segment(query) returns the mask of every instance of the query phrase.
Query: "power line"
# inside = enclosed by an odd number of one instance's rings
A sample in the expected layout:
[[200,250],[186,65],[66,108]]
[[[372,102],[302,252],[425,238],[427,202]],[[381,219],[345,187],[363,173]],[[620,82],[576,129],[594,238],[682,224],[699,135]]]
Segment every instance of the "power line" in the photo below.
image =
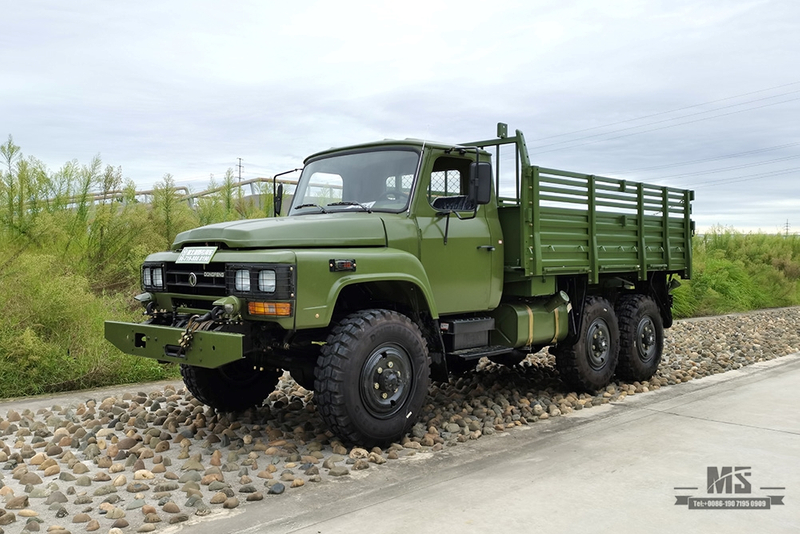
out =
[[800,171],[800,167],[792,168],[764,173],[749,175],[703,182],[696,184],[692,184],[693,189],[694,188],[704,187],[710,185],[716,185],[740,182],[756,178],[769,178],[782,175],[794,173]]
[[576,130],[571,132],[538,138],[528,141],[533,142],[570,135],[626,123],[633,122],[667,114],[685,110],[712,104],[733,99],[760,93],[781,88],[800,84],[800,81],[790,83],[750,92],[688,106],[671,110],[619,121],[603,125]]
[[[605,139],[596,140],[569,146],[536,152],[539,154],[567,149],[575,148],[602,141],[609,141],[641,134],[703,121],[744,112],[751,111],[758,109],[790,102],[800,100],[800,97],[782,101],[730,112],[717,115],[674,124],[631,133]],[[539,147],[535,147],[528,150],[534,150]]]
[[630,169],[622,171],[609,171],[605,174],[621,175],[619,174],[628,174],[634,172],[656,170],[674,167],[690,165],[698,163],[704,163],[714,161],[755,154],[792,147],[800,145],[800,142],[795,142],[782,145],[778,145],[749,151],[739,152],[725,155],[682,162]]
[[794,155],[765,161],[761,162],[757,162],[727,167],[722,167],[714,169],[702,171],[698,171],[689,173],[683,173],[674,175],[660,176],[659,179],[670,179],[697,176],[708,174],[712,174],[729,171],[736,170],[770,164],[800,158],[800,155]]
[[[789,92],[753,100],[700,112],[685,115],[644,124],[578,138],[570,140],[532,147],[530,150],[535,150],[568,143],[605,136],[616,133],[640,128],[644,127],[706,114],[743,105],[798,93],[800,93],[800,90]],[[676,124],[635,133],[611,138],[605,141],[622,137],[639,134],[680,125],[692,123],[737,113],[793,101],[800,99],[799,97],[787,100],[744,109],[732,112]],[[538,151],[539,153],[548,152],[581,146],[590,143],[582,143],[582,144],[542,151]]]

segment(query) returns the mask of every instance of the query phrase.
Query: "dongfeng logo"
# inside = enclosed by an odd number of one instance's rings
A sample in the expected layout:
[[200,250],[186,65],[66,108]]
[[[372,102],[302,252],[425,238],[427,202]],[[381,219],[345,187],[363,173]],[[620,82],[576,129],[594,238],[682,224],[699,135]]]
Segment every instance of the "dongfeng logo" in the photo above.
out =
[[192,271],[189,275],[189,282],[190,286],[195,287],[197,283],[197,277],[195,273],[193,272]]

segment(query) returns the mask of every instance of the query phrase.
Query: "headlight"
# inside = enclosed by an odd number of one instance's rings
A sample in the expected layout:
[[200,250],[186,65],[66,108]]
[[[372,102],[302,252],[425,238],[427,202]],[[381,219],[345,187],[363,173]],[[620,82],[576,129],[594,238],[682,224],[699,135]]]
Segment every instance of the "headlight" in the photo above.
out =
[[250,291],[250,274],[248,270],[237,270],[235,273],[235,290],[240,291],[246,292]]
[[258,286],[259,284],[259,291],[267,293],[274,293],[276,286],[276,274],[274,270],[263,270],[259,272]]
[[163,288],[163,271],[161,267],[157,267],[152,269],[153,286],[157,288]]
[[[295,300],[295,267],[289,264],[267,263],[232,263],[226,265],[225,273],[226,287],[230,295],[251,300],[259,300],[263,302],[290,301]],[[247,304],[243,304],[245,311]]]
[[142,285],[146,291],[151,290],[163,290],[165,286],[164,271],[163,265],[144,264],[142,268]]

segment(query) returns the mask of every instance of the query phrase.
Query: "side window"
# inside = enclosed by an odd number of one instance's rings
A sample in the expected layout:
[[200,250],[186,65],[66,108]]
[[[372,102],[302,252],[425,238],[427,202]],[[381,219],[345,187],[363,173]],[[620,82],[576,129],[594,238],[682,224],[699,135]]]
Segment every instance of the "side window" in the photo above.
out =
[[468,172],[470,160],[450,157],[440,157],[435,161],[427,194],[429,203],[438,210],[455,209],[473,209],[466,206],[468,191]]

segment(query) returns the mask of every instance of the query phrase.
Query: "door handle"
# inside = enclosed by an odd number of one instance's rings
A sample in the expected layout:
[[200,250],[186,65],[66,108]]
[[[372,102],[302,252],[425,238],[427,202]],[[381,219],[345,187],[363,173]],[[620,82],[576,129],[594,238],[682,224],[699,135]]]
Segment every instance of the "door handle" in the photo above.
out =
[[476,248],[479,250],[483,249],[490,252],[495,250],[495,247],[490,245],[483,245]]

